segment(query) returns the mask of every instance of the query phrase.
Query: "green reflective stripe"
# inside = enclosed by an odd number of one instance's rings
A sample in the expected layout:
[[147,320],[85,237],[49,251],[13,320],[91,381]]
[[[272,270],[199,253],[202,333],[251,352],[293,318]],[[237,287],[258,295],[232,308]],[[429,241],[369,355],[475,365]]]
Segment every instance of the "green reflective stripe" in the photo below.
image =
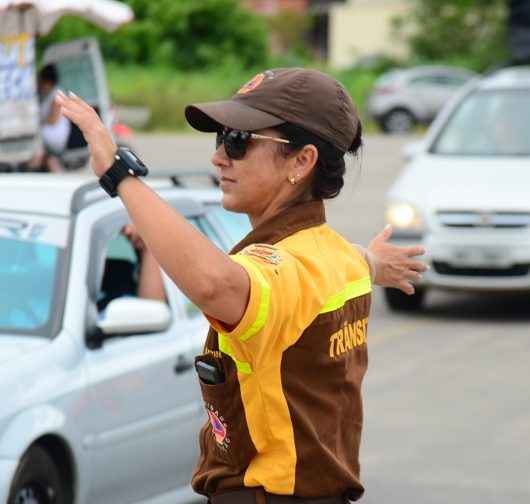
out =
[[239,337],[239,341],[245,341],[262,329],[267,319],[270,307],[270,303],[271,289],[265,278],[259,269],[252,262],[252,261],[245,257],[240,255],[234,255],[230,257],[245,267],[246,266],[253,271],[257,278],[260,288],[260,302],[256,318],[252,325]]
[[230,346],[228,338],[224,334],[220,333],[218,335],[218,340],[219,350],[223,353],[230,356],[235,363],[238,371],[239,372],[247,374],[252,374],[252,369],[249,363],[245,362],[239,361],[234,357],[233,352]]
[[350,283],[340,292],[332,296],[325,304],[319,313],[321,314],[333,311],[343,307],[348,300],[362,296],[371,292],[371,278],[368,276]]

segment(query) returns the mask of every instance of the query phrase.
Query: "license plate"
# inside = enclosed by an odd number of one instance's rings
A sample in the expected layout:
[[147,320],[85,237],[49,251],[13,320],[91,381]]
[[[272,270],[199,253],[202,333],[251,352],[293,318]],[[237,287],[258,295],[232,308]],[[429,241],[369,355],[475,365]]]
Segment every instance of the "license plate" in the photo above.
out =
[[458,247],[453,250],[451,260],[452,265],[456,267],[462,266],[475,267],[504,268],[510,266],[511,262],[509,254],[505,248],[499,247]]

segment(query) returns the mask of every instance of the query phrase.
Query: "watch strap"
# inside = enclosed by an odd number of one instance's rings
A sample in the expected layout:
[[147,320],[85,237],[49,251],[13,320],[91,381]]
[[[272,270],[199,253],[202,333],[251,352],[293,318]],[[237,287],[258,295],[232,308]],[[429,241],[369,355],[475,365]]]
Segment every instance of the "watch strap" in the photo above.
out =
[[99,181],[102,188],[112,197],[116,197],[119,184],[128,176],[138,176],[134,169],[127,165],[125,161],[123,161],[120,155],[122,149],[118,149],[115,155],[115,160],[111,167],[100,177]]

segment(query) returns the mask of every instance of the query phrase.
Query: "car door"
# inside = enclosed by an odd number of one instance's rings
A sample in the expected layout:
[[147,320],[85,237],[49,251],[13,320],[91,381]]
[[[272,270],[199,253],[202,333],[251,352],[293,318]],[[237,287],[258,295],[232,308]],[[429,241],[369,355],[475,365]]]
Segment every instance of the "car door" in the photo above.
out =
[[[197,433],[204,415],[197,380],[192,366],[194,351],[191,341],[196,341],[199,333],[204,335],[206,328],[205,319],[187,317],[176,288],[164,277],[169,306],[172,312],[173,321],[168,331],[109,339],[100,347],[87,353],[86,366],[89,382],[91,409],[91,435],[85,443],[85,449],[90,453],[92,473],[88,502],[109,503],[127,503],[166,493],[189,484],[198,453]],[[101,220],[94,229],[91,241],[91,266],[87,281],[101,285],[104,259],[110,259],[134,261],[134,252],[119,234],[121,227],[127,222],[124,211]],[[94,312],[97,300],[98,286],[89,286]]]
[[110,112],[110,96],[107,83],[105,68],[97,40],[93,38],[86,38],[48,46],[43,55],[43,64],[52,64],[57,68],[60,80],[59,85],[64,91],[72,91],[82,98],[88,103],[95,108],[105,125],[110,126],[111,119]]

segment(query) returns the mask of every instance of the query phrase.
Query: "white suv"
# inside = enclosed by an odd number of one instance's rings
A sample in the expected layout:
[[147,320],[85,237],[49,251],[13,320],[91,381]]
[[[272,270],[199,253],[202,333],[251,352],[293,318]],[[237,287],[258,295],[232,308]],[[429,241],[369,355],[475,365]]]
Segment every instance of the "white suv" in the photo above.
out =
[[[133,247],[119,231],[129,219],[119,199],[110,199],[92,179],[76,176],[2,175],[0,189],[0,501],[11,504],[164,503],[188,502],[194,498],[189,485],[197,454],[197,433],[205,418],[192,358],[200,352],[208,324],[197,308],[164,276],[167,303],[131,297],[114,298],[100,314],[96,308],[106,273],[112,281],[113,266],[129,263],[132,271],[137,265]],[[246,217],[226,213],[220,206],[221,193],[216,189],[188,189],[176,186],[168,180],[150,183],[157,192],[225,251],[250,229]]]
[[432,288],[490,291],[530,291],[530,67],[505,68],[470,84],[443,111],[429,130],[424,140],[408,149],[410,161],[387,195],[387,220],[395,226],[394,239],[401,244],[424,242],[431,268],[424,276],[416,295],[408,297],[393,289],[385,290],[390,307],[397,309],[417,309],[421,307],[425,292]]

